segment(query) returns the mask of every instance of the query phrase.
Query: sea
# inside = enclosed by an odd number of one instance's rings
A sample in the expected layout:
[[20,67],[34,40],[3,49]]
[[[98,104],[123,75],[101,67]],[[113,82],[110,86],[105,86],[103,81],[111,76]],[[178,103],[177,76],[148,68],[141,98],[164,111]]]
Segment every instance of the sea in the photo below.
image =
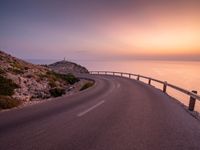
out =
[[[190,91],[195,90],[200,94],[200,61],[153,61],[147,60],[117,61],[112,61],[104,60],[106,61],[84,60],[71,60],[74,61],[74,62],[86,67],[89,71],[113,71],[131,73],[138,74],[154,78],[163,81],[167,81],[167,82],[182,88]],[[180,102],[186,106],[188,106],[189,102],[189,96],[186,95],[171,88],[167,88],[167,93],[171,96],[179,100]],[[57,61],[59,60],[27,60],[35,64],[49,64]],[[159,89],[162,89],[163,85],[153,82],[152,81],[153,86],[154,86]],[[195,110],[199,112],[200,112],[200,102],[198,101],[197,100]],[[141,80],[146,83],[148,82],[145,78]]]

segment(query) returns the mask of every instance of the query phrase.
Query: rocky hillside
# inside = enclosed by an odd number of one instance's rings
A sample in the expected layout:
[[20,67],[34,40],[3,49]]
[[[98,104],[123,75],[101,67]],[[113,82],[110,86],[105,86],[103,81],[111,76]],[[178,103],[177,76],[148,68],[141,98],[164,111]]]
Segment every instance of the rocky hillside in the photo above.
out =
[[75,73],[73,74],[80,73],[88,73],[88,70],[84,67],[75,63],[73,63],[68,61],[62,60],[64,61],[60,61],[49,65],[48,67],[55,71],[56,72],[63,73],[67,74],[65,73]]
[[64,75],[57,73],[56,73],[47,67],[36,65],[31,64],[24,61],[16,58],[12,56],[1,51],[0,52],[0,103],[5,103],[5,100],[10,99],[22,101],[29,101],[33,99],[39,99],[48,98],[52,96],[59,96],[63,94],[70,88],[72,84],[79,81],[80,80],[71,74]]

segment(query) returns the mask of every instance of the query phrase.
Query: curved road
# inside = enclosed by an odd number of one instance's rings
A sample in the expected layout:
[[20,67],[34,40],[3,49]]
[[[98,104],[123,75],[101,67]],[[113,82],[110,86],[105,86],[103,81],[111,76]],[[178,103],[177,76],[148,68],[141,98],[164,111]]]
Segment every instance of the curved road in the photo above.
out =
[[3,150],[200,150],[200,122],[194,118],[185,111],[181,106],[176,103],[169,97],[158,90],[141,82],[125,78],[102,75],[86,75],[90,78],[97,80],[94,86],[86,90],[70,96],[64,96],[51,101],[46,102],[35,105],[0,113],[0,149]]

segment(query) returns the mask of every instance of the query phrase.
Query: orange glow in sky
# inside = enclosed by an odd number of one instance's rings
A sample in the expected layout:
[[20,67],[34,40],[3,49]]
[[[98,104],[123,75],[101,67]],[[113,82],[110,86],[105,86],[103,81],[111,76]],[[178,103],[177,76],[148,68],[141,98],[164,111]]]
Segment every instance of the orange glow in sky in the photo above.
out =
[[[84,2],[84,0],[80,1],[60,1],[58,0],[47,3],[38,3],[34,1],[25,3],[23,2],[23,6],[13,3],[5,2],[0,5],[2,12],[0,15],[1,24],[0,37],[0,45],[2,50],[8,50],[16,53],[23,57],[31,56],[36,58],[44,57],[55,58],[59,58],[66,54],[71,58],[83,59],[114,58],[122,58],[144,56],[152,58],[156,57],[169,58],[171,56],[179,58],[183,56],[189,59],[200,59],[200,0],[162,0],[158,1],[154,0],[121,0],[111,1],[107,0]],[[11,5],[13,9],[10,9]]]
[[113,46],[111,51],[117,53],[125,54],[126,53],[130,55],[142,55],[140,54],[146,55],[150,54],[151,55],[179,55],[177,54],[186,55],[194,55],[192,54],[200,55],[200,15],[195,12],[188,12],[182,11],[178,14],[173,15],[170,13],[164,12],[158,15],[159,12],[153,12],[148,12],[148,14],[140,19],[144,19],[149,18],[147,23],[134,22],[134,20],[128,21],[123,20],[124,21],[120,22],[121,20],[111,20],[117,24],[113,25],[109,20],[108,24],[101,30],[106,36],[110,38]]

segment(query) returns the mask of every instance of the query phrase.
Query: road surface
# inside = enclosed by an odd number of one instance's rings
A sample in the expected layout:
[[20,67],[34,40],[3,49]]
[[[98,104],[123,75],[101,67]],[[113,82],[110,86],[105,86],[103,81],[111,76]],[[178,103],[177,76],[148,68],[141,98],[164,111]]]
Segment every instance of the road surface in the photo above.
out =
[[200,150],[200,123],[183,109],[183,108],[159,90],[138,81],[125,78],[102,75],[92,75],[89,77],[96,80],[95,86],[74,95],[60,97],[55,100],[5,112],[0,113],[0,149],[3,150]]

